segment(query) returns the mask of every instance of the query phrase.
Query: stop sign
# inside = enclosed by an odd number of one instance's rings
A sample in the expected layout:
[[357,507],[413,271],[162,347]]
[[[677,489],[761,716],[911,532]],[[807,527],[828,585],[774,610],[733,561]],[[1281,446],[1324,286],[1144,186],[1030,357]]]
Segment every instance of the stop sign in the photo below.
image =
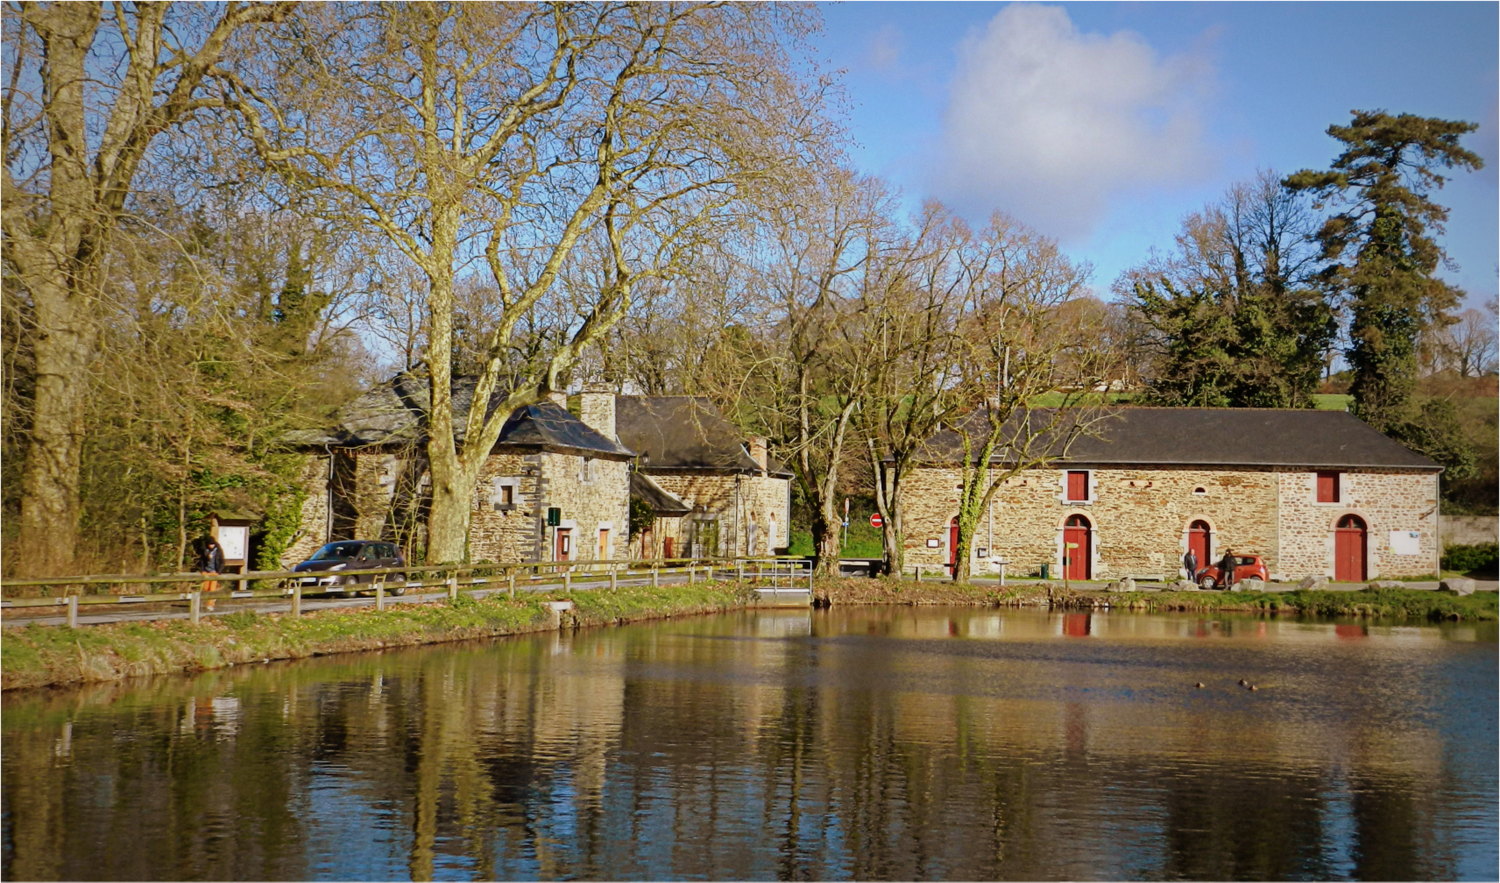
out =
[[879,528],[883,526],[883,518],[879,512],[871,514],[870,519],[870,523],[872,527]]

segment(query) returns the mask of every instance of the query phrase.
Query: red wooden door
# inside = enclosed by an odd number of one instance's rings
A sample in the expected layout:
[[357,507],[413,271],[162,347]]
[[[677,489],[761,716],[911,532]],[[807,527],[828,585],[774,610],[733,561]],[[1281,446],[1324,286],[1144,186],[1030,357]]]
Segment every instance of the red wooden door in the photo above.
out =
[[957,557],[957,553],[959,541],[959,522],[956,517],[951,520],[949,528],[948,559],[948,569],[949,575],[953,575],[956,571]]
[[1064,529],[1064,575],[1067,580],[1086,580],[1090,579],[1091,553],[1091,541],[1089,521],[1081,515],[1072,515],[1066,521]]
[[1188,540],[1188,548],[1194,553],[1200,568],[1205,567],[1212,563],[1211,554],[1212,550],[1211,541],[1211,534],[1209,526],[1205,521],[1197,520],[1190,524]]
[[1338,522],[1335,533],[1335,547],[1334,580],[1339,581],[1358,582],[1366,579],[1366,568],[1367,536],[1365,523],[1357,516],[1347,515]]
[[571,529],[561,528],[556,529],[556,555],[554,560],[562,562],[571,560],[572,552],[572,544]]

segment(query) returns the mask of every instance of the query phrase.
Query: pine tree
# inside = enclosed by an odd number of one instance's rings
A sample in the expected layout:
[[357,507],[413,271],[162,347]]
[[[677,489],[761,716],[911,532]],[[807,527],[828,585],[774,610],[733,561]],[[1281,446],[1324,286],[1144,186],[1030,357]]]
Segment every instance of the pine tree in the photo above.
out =
[[1346,354],[1353,373],[1351,385],[1355,414],[1379,430],[1401,437],[1416,425],[1418,409],[1412,399],[1417,371],[1417,338],[1428,328],[1447,324],[1449,311],[1459,302],[1460,292],[1433,275],[1446,256],[1434,237],[1442,231],[1448,210],[1427,197],[1448,180],[1439,169],[1481,169],[1482,158],[1459,145],[1461,137],[1477,129],[1477,124],[1377,111],[1354,111],[1350,125],[1329,127],[1328,134],[1346,146],[1327,171],[1302,170],[1284,181],[1293,191],[1306,191],[1343,209],[1328,218],[1317,235],[1327,264],[1323,279],[1350,307],[1350,347]]

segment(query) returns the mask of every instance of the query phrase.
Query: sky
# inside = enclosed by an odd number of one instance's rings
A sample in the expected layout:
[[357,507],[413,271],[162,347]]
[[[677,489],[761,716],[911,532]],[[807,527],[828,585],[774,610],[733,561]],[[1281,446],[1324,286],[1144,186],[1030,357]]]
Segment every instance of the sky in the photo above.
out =
[[1500,264],[1500,194],[1497,190],[1500,5],[1494,2],[1418,3],[1191,2],[1001,3],[975,2],[821,2],[825,31],[814,39],[827,66],[843,72],[855,165],[898,186],[911,207],[935,197],[977,224],[999,209],[1057,241],[1072,258],[1093,264],[1092,285],[1104,298],[1120,273],[1146,259],[1152,249],[1169,250],[1185,216],[1219,200],[1231,187],[1267,170],[1283,175],[1305,168],[1327,169],[1341,150],[1326,128],[1349,122],[1353,110],[1376,110],[1475,122],[1481,127],[1462,142],[1486,161],[1479,172],[1458,172],[1434,198],[1451,210],[1442,243],[1454,265],[1441,275],[1468,293],[1467,307],[1495,302]]

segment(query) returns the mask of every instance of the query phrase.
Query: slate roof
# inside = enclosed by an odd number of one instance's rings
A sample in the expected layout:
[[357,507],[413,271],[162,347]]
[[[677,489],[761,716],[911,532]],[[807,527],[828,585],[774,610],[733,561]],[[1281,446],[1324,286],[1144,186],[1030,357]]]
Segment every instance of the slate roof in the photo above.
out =
[[690,513],[693,508],[678,496],[662,488],[647,475],[637,470],[632,470],[630,474],[630,495],[641,500],[658,515],[669,516],[681,516]]
[[[691,396],[619,396],[616,400],[616,433],[622,443],[641,457],[638,468],[650,471],[723,471],[745,473],[759,472],[760,467],[747,451],[741,432],[723,416],[708,399]],[[789,477],[791,473],[779,462],[768,461],[768,471],[772,476]]]
[[[285,438],[290,444],[307,447],[361,447],[413,443],[421,441],[420,415],[429,404],[429,389],[426,378],[403,373],[361,395],[338,412],[334,428],[290,433]],[[545,402],[516,409],[505,422],[495,448],[503,447],[554,450],[615,459],[630,459],[635,453],[591,428],[557,403]],[[466,429],[460,415],[465,414],[473,397],[476,377],[461,377],[454,380],[452,393],[455,435],[461,443]],[[491,397],[490,416],[505,396],[498,392]]]
[[[1139,466],[1279,467],[1314,469],[1376,468],[1440,472],[1441,465],[1382,434],[1347,412],[1318,410],[1122,407],[1104,409],[1087,433],[1076,438],[1058,465]],[[942,430],[930,440],[925,462],[951,462],[960,456],[959,436],[952,430]],[[1057,413],[1049,409],[1037,409],[1030,414],[1034,426],[1042,427]],[[993,461],[1006,462],[1008,454],[1001,450]],[[1059,444],[1065,429],[1054,433],[1053,445]]]

